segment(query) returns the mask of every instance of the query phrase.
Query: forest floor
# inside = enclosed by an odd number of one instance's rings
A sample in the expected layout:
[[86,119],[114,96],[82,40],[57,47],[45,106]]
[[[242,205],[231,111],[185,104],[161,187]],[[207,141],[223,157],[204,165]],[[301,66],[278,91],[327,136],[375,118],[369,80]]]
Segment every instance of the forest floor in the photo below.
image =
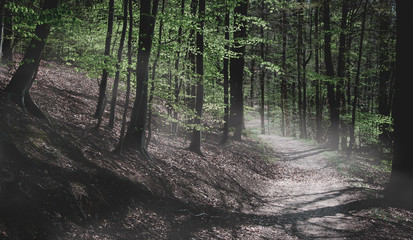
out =
[[[120,155],[111,153],[119,135],[120,112],[114,129],[107,129],[107,111],[101,129],[94,128],[97,120],[92,117],[97,99],[98,85],[96,79],[91,79],[71,67],[54,62],[42,61],[37,78],[31,90],[32,97],[50,118],[51,123],[37,120],[6,100],[4,92],[0,91],[0,239],[307,239],[311,238],[342,239],[410,239],[413,235],[413,212],[389,207],[382,200],[381,191],[390,174],[380,162],[367,157],[357,156],[347,159],[339,153],[305,140],[282,137],[272,134],[258,134],[259,124],[258,115],[252,111],[246,118],[247,135],[240,141],[231,141],[223,146],[219,144],[220,133],[205,133],[202,150],[204,157],[185,150],[189,143],[182,132],[176,136],[171,136],[167,130],[169,124],[159,116],[155,117],[153,137],[148,149],[153,160],[147,161],[132,149]],[[11,68],[0,67],[0,89],[4,89],[17,65]],[[119,113],[125,97],[121,92],[118,108]],[[157,106],[157,111],[164,111],[161,106]]]

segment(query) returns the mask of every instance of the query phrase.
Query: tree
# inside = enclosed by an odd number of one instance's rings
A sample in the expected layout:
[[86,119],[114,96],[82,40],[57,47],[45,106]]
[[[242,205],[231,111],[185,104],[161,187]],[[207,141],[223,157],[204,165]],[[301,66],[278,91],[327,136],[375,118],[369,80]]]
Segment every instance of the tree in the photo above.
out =
[[148,99],[148,80],[149,62],[156,19],[159,0],[148,1],[141,1],[140,14],[139,33],[138,48],[136,72],[136,76],[138,85],[136,90],[136,94],[130,121],[124,141],[124,145],[127,147],[136,147],[145,157],[149,158],[145,146],[146,130]]
[[[229,90],[229,56],[228,56],[230,48],[229,39],[230,41],[230,10],[227,5],[227,7],[225,17],[225,50],[226,54],[224,55],[223,64],[223,74],[224,82],[223,80],[224,88],[224,103],[225,107],[224,112],[224,120],[223,133],[223,137],[221,141],[221,145],[227,142],[229,131],[229,100],[228,96]],[[253,85],[251,82],[251,100],[252,98]],[[250,80],[253,81],[253,75]],[[252,73],[254,72],[253,70]],[[252,105],[252,100],[251,103]]]
[[339,141],[339,110],[338,103],[336,98],[335,83],[334,77],[335,77],[333,61],[332,57],[331,44],[331,40],[332,36],[330,20],[330,0],[323,0],[323,9],[324,31],[324,57],[326,68],[326,74],[329,79],[326,84],[327,86],[327,95],[329,107],[330,115],[330,119],[329,136],[330,146],[334,149],[338,149]]
[[7,64],[12,61],[13,53],[12,45],[13,45],[12,35],[13,35],[12,27],[13,17],[10,12],[10,11],[5,5],[6,1],[2,1],[3,5],[2,12],[2,30],[1,49],[0,53],[1,59],[2,64]]
[[240,0],[234,10],[234,25],[239,27],[234,33],[234,43],[232,49],[235,55],[230,58],[230,118],[230,126],[235,128],[234,139],[239,140],[241,139],[243,123],[243,85],[244,67],[245,61],[244,57],[245,53],[245,45],[244,41],[247,35],[246,30],[246,25],[245,16],[247,15],[248,5],[248,0]]
[[110,107],[110,116],[108,126],[109,128],[113,128],[114,124],[115,116],[115,111],[117,96],[119,82],[120,74],[120,67],[122,59],[122,54],[123,50],[124,42],[126,35],[127,24],[128,2],[127,0],[123,0],[123,19],[121,36],[117,55],[117,59],[118,61],[116,67],[116,71],[113,89],[112,91],[112,95]]
[[196,69],[197,77],[196,100],[195,106],[196,116],[194,122],[197,126],[193,129],[192,138],[190,145],[188,149],[194,152],[198,153],[202,155],[202,153],[200,149],[201,145],[201,132],[200,128],[204,98],[204,89],[203,85],[204,71],[204,60],[203,56],[204,52],[204,35],[203,33],[205,21],[205,0],[200,0],[198,1],[199,29],[196,35],[196,46],[197,50],[196,57]]
[[48,120],[47,116],[42,112],[31,98],[29,91],[36,77],[43,50],[50,32],[50,28],[49,21],[52,21],[51,17],[47,15],[58,6],[57,1],[51,0],[46,0],[43,4],[40,18],[40,22],[36,27],[34,34],[35,36],[31,39],[26,52],[20,65],[14,74],[10,82],[5,89],[8,94],[9,99],[40,119]]
[[355,131],[357,103],[359,98],[359,91],[360,79],[361,65],[363,50],[363,44],[364,38],[365,28],[367,5],[368,1],[366,0],[365,2],[363,15],[361,29],[359,46],[358,55],[357,66],[355,83],[354,88],[354,96],[352,106],[352,116],[350,134],[350,142],[348,150],[348,155],[350,155],[355,143]]
[[[106,98],[106,92],[108,76],[108,70],[104,66],[101,81],[99,85],[99,93],[97,105],[94,117],[98,118],[98,124],[97,126],[99,127],[104,110],[106,103],[105,104]],[[114,0],[109,0],[109,9],[107,27],[107,32],[105,44],[105,48],[104,53],[105,59],[104,63],[106,64],[108,59],[110,56],[110,51],[112,35],[113,28],[114,10]]]
[[129,102],[129,98],[131,87],[132,62],[132,49],[133,27],[133,17],[132,0],[128,0],[129,22],[128,38],[127,47],[128,66],[127,71],[127,83],[126,96],[123,113],[122,116],[122,121],[120,135],[118,143],[114,151],[114,152],[118,153],[122,150],[123,146],[125,130],[126,126],[126,118],[128,110]]
[[411,22],[411,14],[409,8],[408,2],[400,0],[396,0],[397,24],[396,60],[395,93],[393,105],[394,129],[394,150],[391,177],[385,192],[385,197],[394,205],[412,209],[413,195],[413,163],[411,155],[411,139],[413,132],[413,127],[410,120],[410,112],[405,108],[405,104],[409,102],[411,98],[410,88],[411,67],[408,60],[411,52],[405,50],[409,49],[413,38],[411,34],[408,30]]

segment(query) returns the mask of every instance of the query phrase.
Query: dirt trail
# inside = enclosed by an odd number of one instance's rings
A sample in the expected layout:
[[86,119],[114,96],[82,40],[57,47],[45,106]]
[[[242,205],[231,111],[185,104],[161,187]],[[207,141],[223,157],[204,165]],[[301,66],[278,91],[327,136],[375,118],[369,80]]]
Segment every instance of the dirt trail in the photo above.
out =
[[[259,134],[258,137],[270,146],[279,157],[278,163],[290,172],[280,180],[268,180],[267,189],[264,190],[263,198],[266,203],[254,213],[257,214],[278,217],[279,224],[288,233],[301,239],[315,238],[336,239],[354,238],[357,234],[357,220],[349,214],[348,206],[355,200],[357,193],[347,182],[345,178],[338,173],[329,159],[336,153],[322,146],[314,145],[308,141],[274,135]],[[259,119],[255,118],[246,122],[247,129],[256,129],[260,127]]]

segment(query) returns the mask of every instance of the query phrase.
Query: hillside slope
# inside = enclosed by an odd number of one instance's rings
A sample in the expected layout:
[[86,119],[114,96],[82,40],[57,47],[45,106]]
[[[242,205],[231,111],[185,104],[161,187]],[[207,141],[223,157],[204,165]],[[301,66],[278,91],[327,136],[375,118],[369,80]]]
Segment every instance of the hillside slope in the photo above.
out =
[[[119,123],[112,131],[104,127],[98,130],[94,128],[96,120],[92,118],[97,96],[97,81],[58,63],[42,61],[36,81],[31,90],[32,97],[40,107],[51,119],[51,124],[40,121],[27,114],[21,109],[7,102],[5,93],[1,92],[0,121],[1,158],[0,193],[1,199],[0,226],[3,236],[12,239],[29,238],[70,239],[74,237],[83,239],[184,238],[191,236],[220,235],[213,228],[217,220],[233,222],[227,218],[232,212],[251,211],[261,202],[259,191],[269,178],[279,178],[281,169],[274,164],[261,160],[262,154],[270,150],[261,147],[258,143],[248,139],[243,142],[234,142],[224,146],[218,146],[219,137],[213,134],[208,135],[203,145],[204,158],[184,149],[190,144],[182,137],[172,137],[162,133],[162,121],[158,118],[149,151],[154,161],[145,161],[133,149],[122,156],[111,153],[120,129]],[[2,68],[0,78],[1,90],[5,87],[13,72]],[[119,98],[124,100],[124,93]]]

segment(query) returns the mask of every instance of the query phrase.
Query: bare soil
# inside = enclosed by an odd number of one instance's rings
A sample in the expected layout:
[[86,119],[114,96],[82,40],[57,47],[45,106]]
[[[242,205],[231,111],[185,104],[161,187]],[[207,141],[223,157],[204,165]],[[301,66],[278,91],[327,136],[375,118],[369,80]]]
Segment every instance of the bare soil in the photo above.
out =
[[[311,238],[340,239],[410,239],[413,234],[413,214],[405,210],[387,207],[379,195],[389,174],[367,158],[357,157],[346,159],[338,153],[307,141],[270,134],[257,136],[250,133],[241,142],[231,141],[225,145],[219,145],[220,133],[204,134],[203,157],[186,150],[189,144],[183,131],[176,136],[170,136],[167,130],[169,126],[160,116],[155,117],[153,138],[148,148],[152,161],[145,160],[133,149],[120,156],[112,153],[119,134],[121,109],[125,96],[121,93],[115,129],[106,129],[108,112],[100,129],[95,129],[96,120],[92,117],[97,99],[98,84],[96,79],[90,79],[70,67],[54,62],[42,61],[36,81],[31,90],[32,97],[51,119],[51,124],[39,121],[7,101],[7,96],[1,91],[0,111],[0,239],[307,239]],[[4,89],[16,66],[0,69],[0,89]],[[248,130],[258,128],[258,117],[252,114],[246,124]],[[157,111],[163,111],[162,102],[158,99]]]

